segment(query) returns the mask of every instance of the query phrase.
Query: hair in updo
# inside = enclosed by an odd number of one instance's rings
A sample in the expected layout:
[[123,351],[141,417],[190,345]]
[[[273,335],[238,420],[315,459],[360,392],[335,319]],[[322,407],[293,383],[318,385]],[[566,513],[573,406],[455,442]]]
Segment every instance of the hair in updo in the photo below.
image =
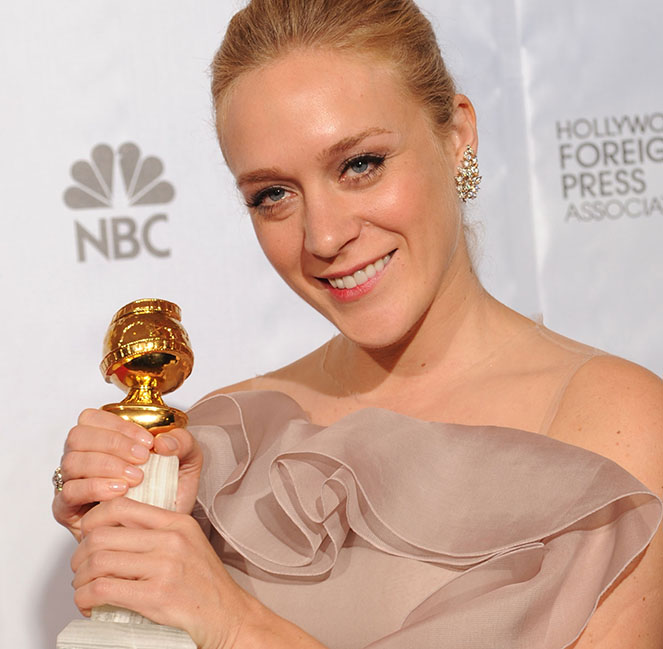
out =
[[367,55],[376,61],[390,65],[411,95],[427,110],[433,124],[441,134],[447,133],[453,114],[454,83],[445,66],[431,24],[412,0],[251,0],[248,5],[232,17],[223,41],[212,62],[212,94],[216,111],[221,110],[235,81],[244,73],[273,62],[293,50],[305,48],[326,48],[354,55]]

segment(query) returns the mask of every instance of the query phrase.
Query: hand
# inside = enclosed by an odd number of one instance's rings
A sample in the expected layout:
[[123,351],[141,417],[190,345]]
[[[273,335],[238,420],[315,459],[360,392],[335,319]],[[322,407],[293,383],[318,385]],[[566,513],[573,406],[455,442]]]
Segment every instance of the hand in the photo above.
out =
[[155,437],[142,427],[103,410],[88,409],[82,412],[75,427],[71,429],[65,443],[65,451],[60,464],[64,481],[62,492],[56,492],[53,502],[53,512],[57,521],[68,528],[77,539],[81,539],[80,520],[96,503],[111,500],[126,493],[129,487],[139,484],[143,478],[143,473],[139,467],[147,460],[151,449],[162,455],[178,455],[180,462],[179,478],[176,506],[178,512],[190,513],[194,505],[203,458],[199,446],[189,432],[183,429],[175,429]]
[[125,498],[118,498],[93,508],[82,518],[82,540],[72,559],[71,565],[76,574],[73,582],[76,604],[84,615],[89,615],[92,607],[108,604],[133,610],[157,623],[178,627],[187,631],[200,649],[216,649],[241,646],[236,641],[245,618],[260,619],[262,606],[238,586],[229,575],[195,520],[186,514],[171,512]]

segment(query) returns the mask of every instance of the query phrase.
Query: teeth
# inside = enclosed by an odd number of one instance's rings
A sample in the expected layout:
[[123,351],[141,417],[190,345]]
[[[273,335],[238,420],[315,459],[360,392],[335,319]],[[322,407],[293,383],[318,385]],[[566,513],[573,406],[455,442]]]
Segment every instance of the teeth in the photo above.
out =
[[360,285],[366,282],[378,273],[382,271],[391,258],[390,253],[382,258],[371,264],[369,264],[364,268],[357,271],[352,275],[348,275],[341,278],[327,278],[332,287],[339,289],[350,289]]
[[353,276],[344,276],[342,279],[344,286],[344,288],[348,289],[353,288],[357,286],[357,282],[355,280]]
[[369,280],[367,273],[363,270],[359,270],[354,273],[353,277],[357,285],[360,285],[364,283]]

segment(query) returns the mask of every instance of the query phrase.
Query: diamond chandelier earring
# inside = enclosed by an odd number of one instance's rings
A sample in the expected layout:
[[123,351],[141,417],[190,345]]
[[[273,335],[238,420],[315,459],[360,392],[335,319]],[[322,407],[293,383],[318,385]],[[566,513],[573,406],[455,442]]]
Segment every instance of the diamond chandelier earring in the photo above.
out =
[[479,175],[478,162],[477,156],[471,146],[467,145],[466,149],[463,156],[463,162],[457,168],[457,174],[455,178],[457,191],[460,199],[465,203],[469,200],[476,198],[482,177]]

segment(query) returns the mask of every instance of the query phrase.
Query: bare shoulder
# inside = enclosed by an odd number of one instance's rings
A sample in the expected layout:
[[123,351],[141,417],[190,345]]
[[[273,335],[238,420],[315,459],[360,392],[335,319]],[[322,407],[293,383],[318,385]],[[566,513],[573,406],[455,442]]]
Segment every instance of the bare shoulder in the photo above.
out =
[[204,396],[202,400],[218,395],[249,391],[277,391],[289,393],[283,381],[268,375],[261,375],[255,377],[249,378],[213,391]]
[[[663,497],[663,381],[653,373],[633,363],[614,356],[599,355],[586,362],[574,375],[565,392],[549,432],[552,437],[598,453],[615,461],[658,495]],[[580,639],[573,645],[574,649],[594,648],[613,649],[638,646],[644,649],[658,649],[663,631],[663,620],[660,616],[663,599],[663,533],[659,530],[646,551],[630,565],[617,582],[608,590]]]
[[591,450],[614,460],[658,492],[663,489],[663,381],[656,375],[642,367],[620,358],[608,355],[601,355],[593,358],[580,368],[570,382],[561,401],[558,412],[551,426],[549,434],[553,437]]
[[297,401],[301,403],[307,400],[308,393],[317,392],[319,388],[320,378],[317,370],[320,365],[320,358],[321,350],[317,349],[309,354],[279,369],[232,384],[213,391],[205,397],[236,392],[245,391],[274,390],[287,394]]
[[274,389],[268,386],[268,382],[264,381],[264,376],[257,376],[217,389],[206,395],[205,398],[217,395],[244,391],[265,390]]

